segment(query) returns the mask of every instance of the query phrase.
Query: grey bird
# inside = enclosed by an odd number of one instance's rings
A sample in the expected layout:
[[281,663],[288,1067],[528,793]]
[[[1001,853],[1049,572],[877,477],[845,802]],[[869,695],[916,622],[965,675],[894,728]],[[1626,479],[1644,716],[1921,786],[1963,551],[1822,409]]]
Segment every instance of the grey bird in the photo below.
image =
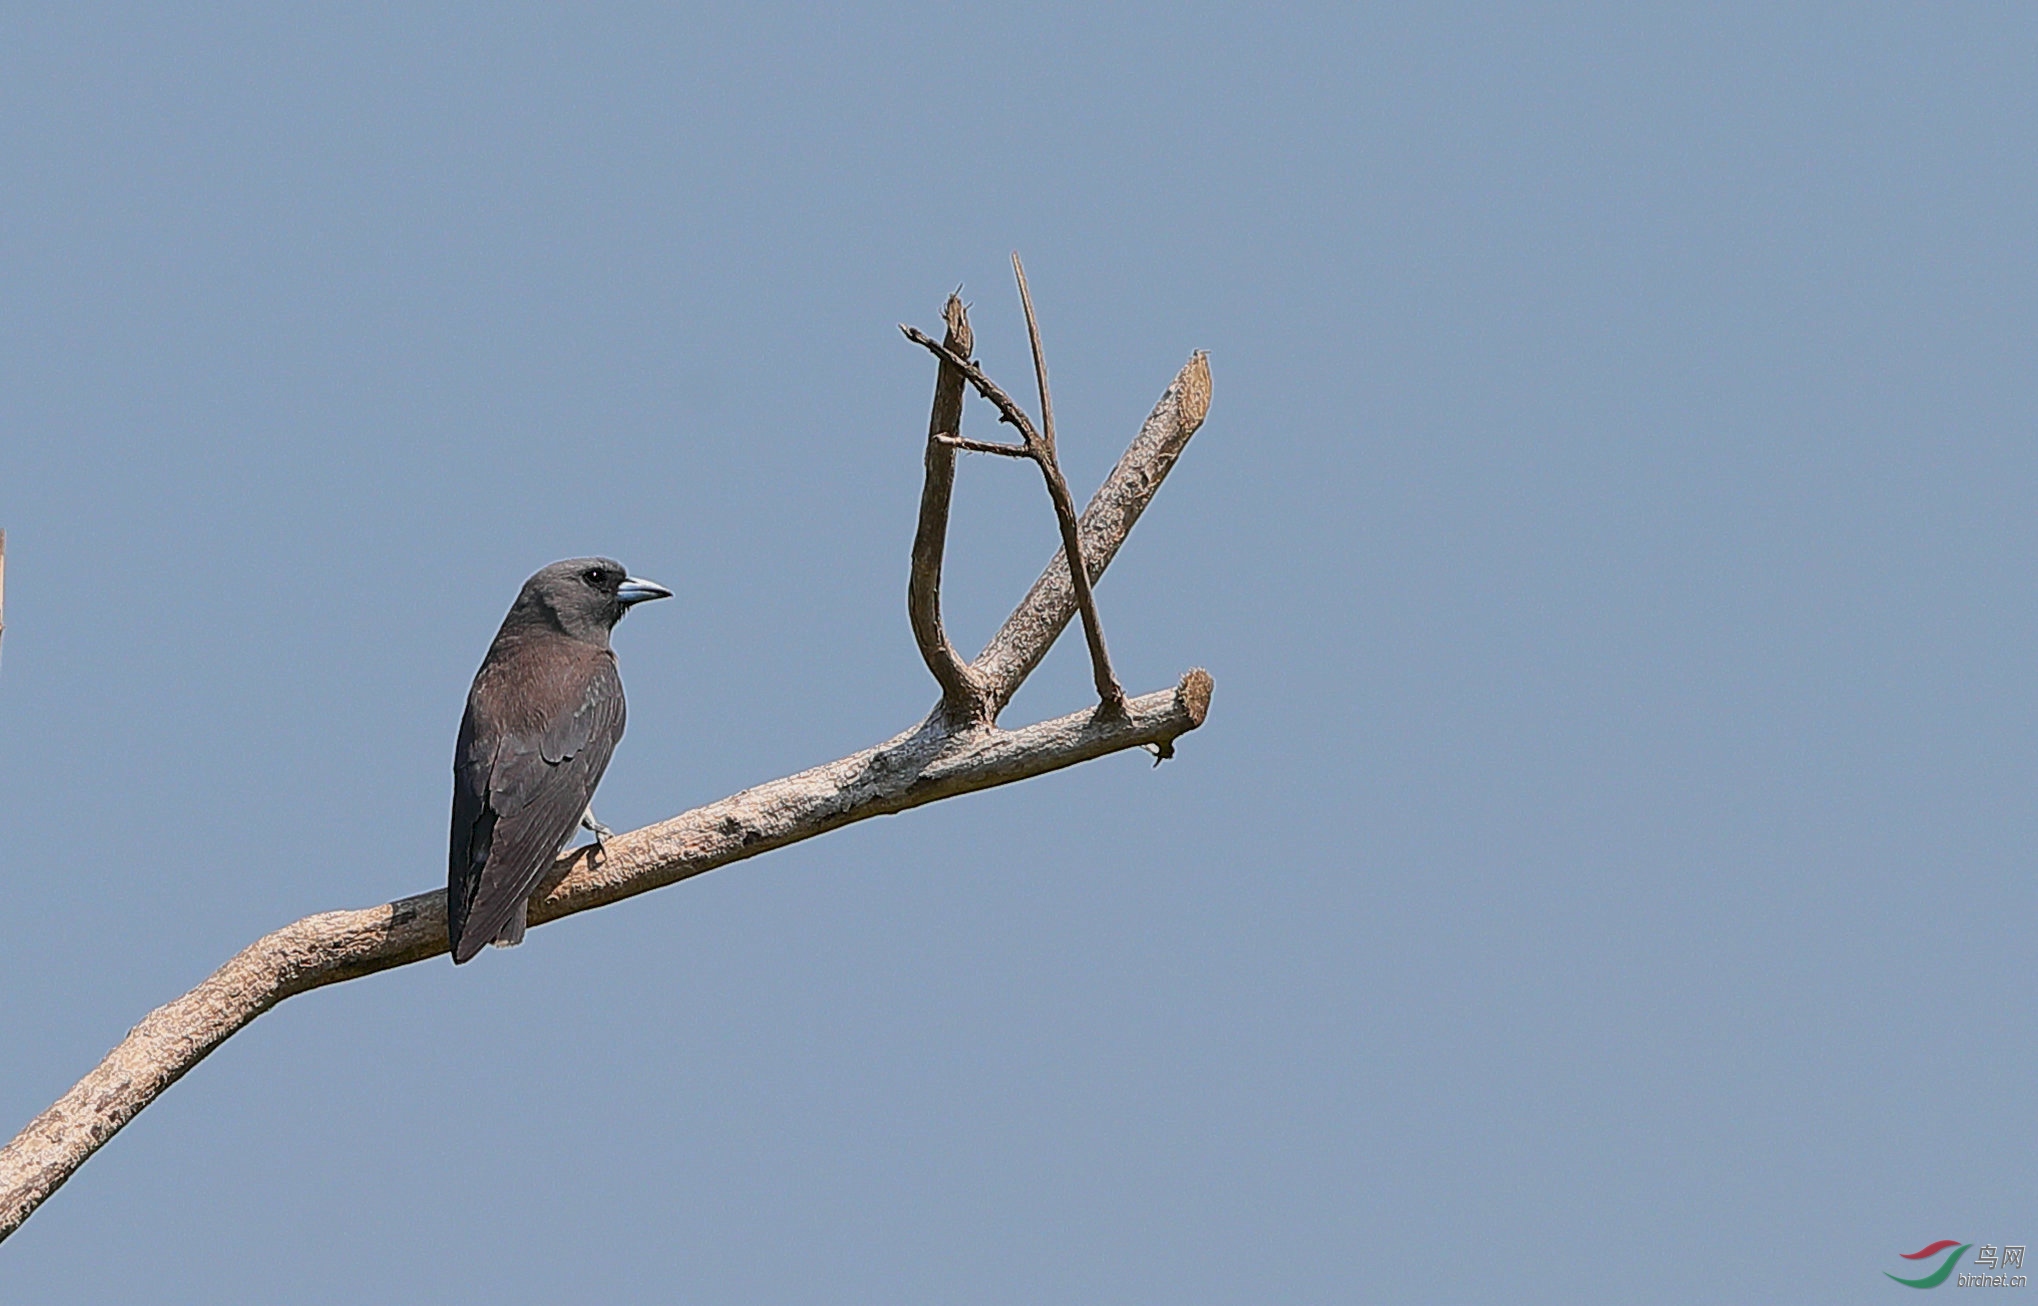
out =
[[611,833],[594,818],[590,801],[626,724],[624,694],[610,642],[610,631],[635,603],[672,596],[665,586],[627,575],[621,564],[603,557],[554,562],[528,578],[491,645],[471,687],[455,750],[447,908],[449,942],[455,964],[467,962],[489,942],[511,947],[524,937],[530,896],[578,825],[605,839]]

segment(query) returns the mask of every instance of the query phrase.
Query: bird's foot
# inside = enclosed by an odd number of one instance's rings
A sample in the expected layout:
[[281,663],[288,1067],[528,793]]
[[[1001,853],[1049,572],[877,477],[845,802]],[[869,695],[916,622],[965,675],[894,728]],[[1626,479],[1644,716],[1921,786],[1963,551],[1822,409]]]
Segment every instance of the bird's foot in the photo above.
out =
[[580,822],[581,827],[594,834],[597,846],[605,848],[606,841],[614,836],[614,832],[596,818],[590,805],[584,812]]

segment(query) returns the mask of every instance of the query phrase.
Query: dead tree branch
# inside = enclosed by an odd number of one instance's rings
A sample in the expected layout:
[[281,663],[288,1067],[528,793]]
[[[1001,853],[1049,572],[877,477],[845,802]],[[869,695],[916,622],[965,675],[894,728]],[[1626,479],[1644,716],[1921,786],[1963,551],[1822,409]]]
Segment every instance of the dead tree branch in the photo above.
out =
[[[956,448],[964,444],[960,436],[965,380],[961,370],[945,358],[938,367],[926,446],[923,490],[909,573],[908,618],[921,655],[942,690],[942,713],[949,726],[986,723],[992,718],[983,689],[945,634],[940,607],[940,583],[954,478]],[[943,348],[965,359],[973,347],[965,304],[953,293],[945,305],[946,330]]]
[[1031,453],[1025,447],[945,435],[934,437],[936,442],[962,451],[985,453],[1016,458],[1031,458]]
[[[1095,584],[1207,415],[1212,393],[1207,356],[1199,351],[1185,365],[1144,423],[1138,436],[1088,504],[1077,526],[1086,579]],[[992,717],[1004,708],[1080,607],[1065,545],[971,666],[990,690]],[[1024,411],[973,362],[908,325],[901,332],[957,370],[1023,437],[1038,437]],[[1013,457],[1032,457],[1031,444],[1016,446],[957,440],[943,442]]]
[[[529,908],[532,927],[633,896],[866,819],[1027,778],[1148,743],[1160,747],[1201,724],[1208,709],[1211,678],[1194,669],[1175,688],[1131,700],[1126,717],[1106,719],[1088,710],[1014,731],[979,731],[963,736],[917,730],[838,761],[754,788],[638,831],[611,837],[600,856],[589,846],[561,858],[551,890]],[[102,1144],[219,1044],[281,1001],[304,992],[446,953],[445,891],[433,890],[370,909],[330,912],[301,919],[256,941],[189,993],[151,1012],[102,1062],[0,1152],[0,1240],[13,1231]]]
[[[1093,585],[1101,576],[1206,417],[1212,394],[1207,356],[1200,351],[1192,355],[1142,425],[1141,431],[1089,502],[1078,525],[1086,576]],[[1065,548],[1050,562],[1022,600],[971,665],[989,687],[993,713],[1001,712],[1046,654],[1076,611],[1077,604]]]
[[[1208,411],[1208,366],[1200,352],[1183,369],[1031,591],[974,663],[963,664],[940,628],[938,585],[956,445],[962,385],[945,367],[938,373],[908,605],[917,643],[943,690],[943,706],[925,722],[874,748],[746,791],[648,827],[563,855],[528,915],[532,926],[612,903],[866,819],[1029,778],[1122,750],[1145,746],[1168,756],[1177,737],[1203,724],[1213,684],[1201,668],[1186,673],[1174,688],[1126,700],[1120,712],[1083,711],[1008,732],[994,721],[1078,608],[1065,556],[1078,556],[1085,581],[1100,576]],[[251,1020],[293,995],[437,956],[447,950],[444,890],[434,890],[369,909],[312,915],[259,939],[187,994],[153,1011],[90,1073],[0,1150],[0,1242],[13,1232],[100,1147],[166,1089]],[[959,301],[950,300],[947,345],[925,341],[968,379],[969,332]]]
[[1051,398],[1040,333],[1020,258],[1015,250],[1012,262],[1027,324],[1041,409],[1040,455],[1038,459],[1057,516],[1065,556],[1072,561],[1069,570],[1074,596],[1083,619],[1097,692],[1105,711],[1116,713],[1124,711],[1125,694],[1112,669],[1087,567],[1083,565],[1079,526],[1068,485],[1059,465]]
[[[942,359],[943,372],[954,369],[1000,410],[1002,420],[1018,428],[1025,443],[1015,446],[951,437],[938,441],[947,446],[1028,459],[1042,470],[1064,542],[1061,557],[1082,556],[1080,525],[1050,437],[1045,435],[1011,397],[971,361],[915,328],[901,325],[902,333]],[[1077,609],[1082,612],[1100,703],[1106,712],[1123,711],[1123,691],[1110,667],[1092,592],[1089,568],[1083,567],[1067,570],[1070,592]],[[1036,333],[1036,365],[1045,397],[1045,368],[1038,355]]]

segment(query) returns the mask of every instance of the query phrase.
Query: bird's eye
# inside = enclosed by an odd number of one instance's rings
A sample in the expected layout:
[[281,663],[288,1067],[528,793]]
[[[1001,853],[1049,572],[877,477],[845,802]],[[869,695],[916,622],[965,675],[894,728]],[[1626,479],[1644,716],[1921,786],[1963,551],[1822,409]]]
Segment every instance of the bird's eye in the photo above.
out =
[[589,585],[599,588],[602,584],[604,577],[604,572],[600,569],[591,569],[585,573],[583,578]]

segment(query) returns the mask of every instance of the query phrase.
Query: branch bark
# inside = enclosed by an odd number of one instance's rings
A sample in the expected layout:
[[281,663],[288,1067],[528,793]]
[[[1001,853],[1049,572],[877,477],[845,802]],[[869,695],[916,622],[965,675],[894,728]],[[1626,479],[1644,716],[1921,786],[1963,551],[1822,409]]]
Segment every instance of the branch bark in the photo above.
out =
[[[1014,731],[976,731],[961,735],[919,729],[835,762],[762,785],[635,832],[611,837],[600,853],[591,844],[561,859],[548,892],[530,905],[530,926],[623,900],[865,819],[1036,776],[1143,744],[1162,748],[1202,723],[1209,706],[1211,679],[1200,669],[1187,673],[1175,688],[1132,700],[1123,718],[1084,711]],[[93,1153],[155,1098],[234,1033],[277,1004],[300,993],[446,953],[445,890],[433,890],[377,907],[309,916],[251,944],[194,990],[150,1013],[100,1064],[0,1152],[0,1240],[12,1232]]]
[[[908,596],[909,621],[922,658],[943,692],[941,711],[950,727],[986,723],[991,719],[986,693],[945,634],[940,608],[940,586],[946,534],[953,489],[956,449],[962,442],[960,432],[966,381],[962,370],[945,359],[939,364],[929,424],[922,495],[909,573]],[[943,347],[953,354],[967,359],[973,344],[966,309],[958,295],[950,295],[945,306],[946,329]]]
[[[662,822],[562,856],[528,913],[532,926],[625,899],[861,820],[1024,779],[1137,746],[1169,757],[1175,738],[1203,724],[1213,684],[1201,668],[1186,673],[1174,688],[1128,700],[1120,713],[1088,710],[1007,732],[991,724],[1064,628],[1077,607],[1063,555],[1058,555],[967,673],[964,685],[983,704],[953,720],[945,705],[914,729],[849,757],[756,787]],[[369,909],[316,914],[262,937],[187,994],[153,1011],[90,1073],[0,1150],[0,1242],[5,1240],[106,1141],[214,1049],[262,1013],[296,994],[433,957],[447,950],[444,890],[434,890]],[[1079,522],[1084,573],[1092,581],[1101,575],[1208,410],[1208,364],[1198,352],[1177,377]],[[937,633],[940,543],[916,538],[909,605],[917,639],[938,679],[962,665],[944,634],[931,657],[922,622],[930,613]],[[937,378],[920,526],[945,529],[954,449],[942,442],[946,371]],[[950,343],[968,349],[967,319],[951,300]],[[947,400],[960,415],[960,382]]]

